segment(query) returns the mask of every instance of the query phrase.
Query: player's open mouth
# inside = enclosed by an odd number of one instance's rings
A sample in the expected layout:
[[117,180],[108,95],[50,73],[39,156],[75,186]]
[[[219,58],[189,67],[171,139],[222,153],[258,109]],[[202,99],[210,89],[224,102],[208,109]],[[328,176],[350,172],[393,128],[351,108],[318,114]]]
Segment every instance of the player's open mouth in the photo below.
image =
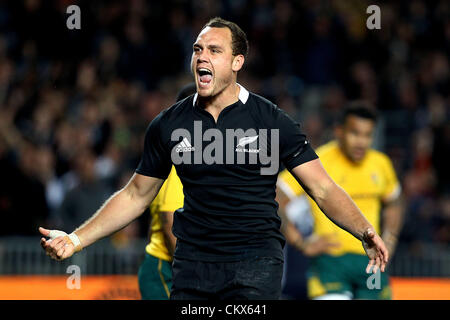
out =
[[212,71],[206,68],[199,68],[198,70],[197,68],[198,79],[200,86],[204,87],[208,86],[211,82],[213,78]]

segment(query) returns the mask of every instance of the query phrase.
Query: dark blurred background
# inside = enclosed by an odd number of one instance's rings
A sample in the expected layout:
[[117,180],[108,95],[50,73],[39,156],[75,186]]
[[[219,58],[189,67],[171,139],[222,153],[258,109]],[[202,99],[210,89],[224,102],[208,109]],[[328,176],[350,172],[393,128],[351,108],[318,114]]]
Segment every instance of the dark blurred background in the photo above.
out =
[[[437,249],[445,272],[449,273],[450,207],[449,160],[450,148],[450,65],[450,4],[449,0],[429,1],[299,0],[295,1],[245,0],[199,1],[107,1],[26,0],[0,2],[0,236],[36,236],[39,225],[71,231],[88,217],[116,190],[123,186],[132,174],[141,156],[145,128],[158,113],[172,104],[179,89],[192,80],[189,67],[193,43],[202,26],[212,17],[219,16],[237,22],[248,35],[251,52],[237,81],[250,90],[272,100],[298,120],[315,147],[332,138],[332,129],[344,105],[352,99],[364,99],[376,107],[380,115],[374,147],[388,154],[393,161],[407,200],[405,223],[400,239],[401,252],[420,258]],[[114,237],[115,246],[126,246],[130,239],[147,237],[148,214]],[[366,29],[366,7],[375,3],[381,7],[381,30]],[[81,9],[81,30],[68,30],[66,7],[76,3]]]

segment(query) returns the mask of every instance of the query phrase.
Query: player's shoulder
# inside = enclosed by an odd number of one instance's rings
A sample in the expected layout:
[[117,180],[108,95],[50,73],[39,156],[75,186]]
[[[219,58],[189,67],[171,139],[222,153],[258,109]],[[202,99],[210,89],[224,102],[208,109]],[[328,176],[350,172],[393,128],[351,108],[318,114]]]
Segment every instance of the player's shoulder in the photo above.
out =
[[249,107],[253,115],[257,117],[264,123],[272,127],[273,126],[277,127],[281,125],[280,123],[284,124],[288,121],[295,122],[291,116],[287,112],[280,108],[273,102],[266,98],[255,93],[250,92],[249,97]]
[[193,104],[194,94],[193,94],[189,96],[179,101],[178,101],[171,106],[161,112],[160,114],[163,121],[168,120],[172,120],[173,118],[177,118],[181,113],[190,112],[191,112],[193,108]]
[[316,148],[315,150],[317,154],[320,158],[335,157],[340,153],[338,144],[336,140],[332,140]]
[[391,161],[389,157],[384,153],[378,150],[372,148],[368,150],[367,155],[369,161],[373,163],[376,163],[382,165],[386,165],[391,164]]
[[249,92],[249,102],[254,106],[261,108],[261,111],[270,112],[272,112],[278,108],[275,103],[274,103],[268,99],[260,95],[253,92]]
[[182,115],[188,112],[192,112],[192,103],[193,95],[189,96],[184,99],[179,101],[167,108],[163,110],[150,122],[149,127],[158,128],[168,128],[174,126],[176,127],[179,126],[179,122],[181,122],[186,118]]

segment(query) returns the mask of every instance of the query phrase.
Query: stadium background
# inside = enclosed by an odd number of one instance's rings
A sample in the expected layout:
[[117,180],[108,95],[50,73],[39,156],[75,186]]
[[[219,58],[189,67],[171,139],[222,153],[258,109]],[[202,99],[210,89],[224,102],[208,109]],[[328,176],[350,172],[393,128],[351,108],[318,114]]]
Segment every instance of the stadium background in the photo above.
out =
[[[315,147],[331,139],[333,126],[346,101],[362,98],[377,107],[380,117],[374,146],[391,156],[401,182],[407,202],[404,226],[390,271],[395,278],[394,297],[450,299],[450,195],[449,174],[450,126],[449,121],[450,89],[450,1],[433,1],[337,1],[302,0],[294,1],[247,0],[197,1],[103,1],[27,0],[0,2],[0,299],[35,299],[39,288],[47,286],[48,299],[111,298],[136,298],[137,283],[133,279],[143,255],[149,220],[148,214],[110,238],[101,241],[75,257],[61,263],[52,261],[41,252],[37,227],[41,225],[70,231],[91,215],[113,191],[123,186],[134,170],[140,158],[146,125],[162,110],[172,104],[179,89],[192,80],[189,69],[192,44],[202,25],[215,15],[237,22],[249,36],[251,54],[237,80],[250,90],[271,99],[300,122]],[[305,258],[287,247],[288,262],[284,293],[287,299],[304,298],[304,278]],[[80,265],[82,272],[82,290],[66,290],[66,268],[72,264]],[[381,7],[381,30],[366,29],[366,7],[375,3]],[[81,30],[68,30],[66,7],[76,3],[81,9]]]

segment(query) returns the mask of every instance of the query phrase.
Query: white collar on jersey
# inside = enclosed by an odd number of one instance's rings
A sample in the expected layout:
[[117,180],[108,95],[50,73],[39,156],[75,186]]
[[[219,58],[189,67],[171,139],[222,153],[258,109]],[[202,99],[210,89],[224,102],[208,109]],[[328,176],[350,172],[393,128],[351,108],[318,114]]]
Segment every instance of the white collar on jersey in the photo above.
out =
[[[240,88],[239,96],[238,97],[240,101],[244,104],[247,102],[249,95],[249,91],[243,87],[243,86],[238,83],[237,84]],[[195,106],[197,100],[198,94],[199,93],[195,93],[193,100],[193,106]]]

